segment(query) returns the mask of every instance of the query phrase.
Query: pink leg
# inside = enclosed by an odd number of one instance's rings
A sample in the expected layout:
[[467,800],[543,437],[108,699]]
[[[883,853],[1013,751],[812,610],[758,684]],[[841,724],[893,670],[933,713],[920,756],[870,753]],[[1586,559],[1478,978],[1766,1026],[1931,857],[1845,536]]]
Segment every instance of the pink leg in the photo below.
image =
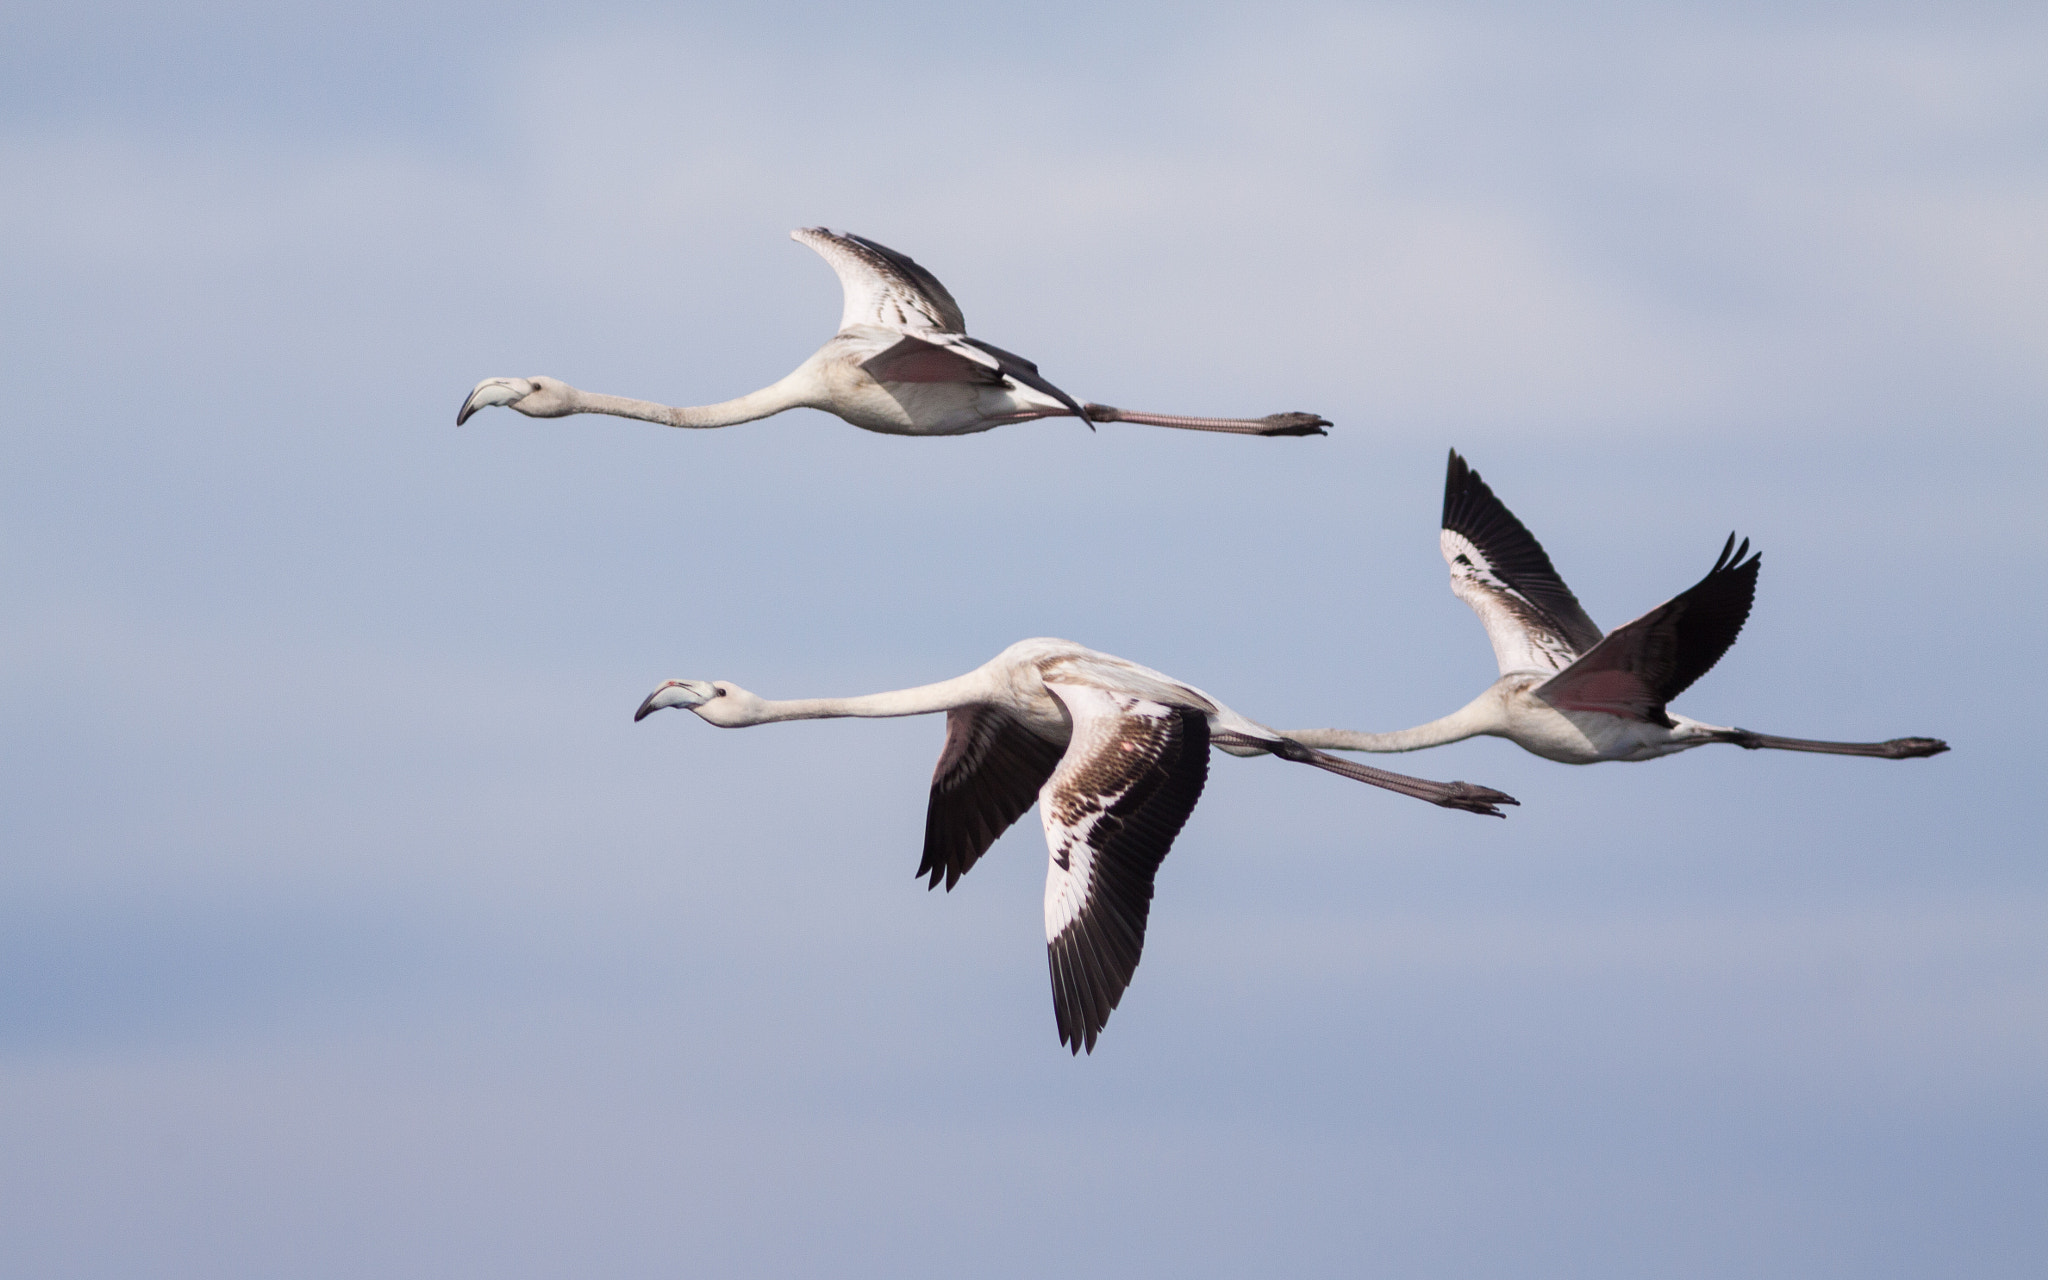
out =
[[1951,749],[1944,741],[1928,738],[1908,737],[1873,743],[1850,743],[1795,739],[1755,733],[1735,728],[1720,739],[1748,749],[1771,749],[1896,759],[1924,757],[1940,754]]
[[1110,406],[1089,403],[1084,406],[1091,422],[1122,422],[1214,432],[1266,436],[1291,436],[1324,435],[1332,424],[1319,415],[1299,412],[1275,414],[1256,419],[1234,419],[1155,414],[1127,411]]

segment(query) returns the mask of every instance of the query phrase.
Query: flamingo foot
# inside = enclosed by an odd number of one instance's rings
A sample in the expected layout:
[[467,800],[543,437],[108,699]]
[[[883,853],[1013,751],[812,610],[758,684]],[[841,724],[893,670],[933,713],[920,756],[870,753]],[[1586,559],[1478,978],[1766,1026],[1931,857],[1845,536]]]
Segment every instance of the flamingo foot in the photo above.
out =
[[1886,758],[1898,759],[1928,757],[1946,752],[1951,749],[1945,741],[1929,738],[1910,737],[1889,740],[1879,745],[1886,749]]
[[1454,781],[1443,785],[1445,789],[1441,796],[1432,802],[1442,807],[1459,809],[1491,816],[1505,817],[1497,805],[1519,806],[1519,801],[1513,797],[1497,790],[1461,781]]
[[1317,414],[1302,412],[1290,412],[1269,415],[1259,421],[1265,425],[1257,434],[1268,436],[1293,436],[1326,435],[1333,423]]

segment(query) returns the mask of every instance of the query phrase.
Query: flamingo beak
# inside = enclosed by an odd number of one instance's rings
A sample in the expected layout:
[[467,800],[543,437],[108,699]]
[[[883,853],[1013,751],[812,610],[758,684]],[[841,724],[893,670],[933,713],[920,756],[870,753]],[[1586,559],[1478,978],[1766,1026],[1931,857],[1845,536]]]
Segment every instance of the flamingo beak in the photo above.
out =
[[456,425],[461,426],[477,411],[486,407],[513,404],[533,391],[533,384],[525,379],[491,378],[479,383],[466,398],[458,412]]
[[669,680],[659,687],[644,700],[634,715],[635,723],[659,710],[671,707],[691,708],[702,705],[718,695],[716,687],[705,682],[695,681]]

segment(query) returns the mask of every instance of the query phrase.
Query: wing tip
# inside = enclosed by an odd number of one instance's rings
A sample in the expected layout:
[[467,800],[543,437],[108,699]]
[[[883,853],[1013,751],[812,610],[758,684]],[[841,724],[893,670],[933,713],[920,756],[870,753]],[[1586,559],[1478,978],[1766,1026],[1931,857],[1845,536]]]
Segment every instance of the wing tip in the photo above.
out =
[[1098,1017],[1089,976],[1082,971],[1077,942],[1071,927],[1048,943],[1048,960],[1053,992],[1054,1011],[1062,1045],[1077,1057],[1084,1052],[1091,1054],[1107,1017],[1106,1011]]
[[1463,491],[1468,479],[1477,477],[1464,458],[1452,447],[1448,454],[1442,515],[1440,523],[1442,528],[1448,530],[1453,529],[1455,499]]
[[1756,584],[1760,574],[1761,549],[1752,551],[1750,538],[1742,537],[1738,546],[1738,533],[1731,531],[1711,568],[1697,586],[1738,579],[1744,580],[1749,598],[1742,611],[1745,618],[1753,601]]
[[1737,642],[1753,612],[1761,562],[1761,551],[1752,551],[1750,540],[1731,530],[1711,569],[1695,584],[1652,613],[1678,607],[1671,620],[1676,629],[1676,647],[1656,690],[1660,698],[1650,715],[1651,722],[1673,727],[1666,707],[1711,670]]
[[1453,447],[1448,456],[1441,522],[1441,529],[1459,533],[1478,543],[1484,525],[1496,521],[1508,524],[1514,531],[1533,541],[1533,537],[1500,501],[1478,471]]
[[980,841],[979,852],[971,846],[965,850],[937,850],[928,848],[920,865],[913,874],[913,879],[925,878],[928,892],[943,887],[949,894],[974,864],[1000,834],[999,832]]

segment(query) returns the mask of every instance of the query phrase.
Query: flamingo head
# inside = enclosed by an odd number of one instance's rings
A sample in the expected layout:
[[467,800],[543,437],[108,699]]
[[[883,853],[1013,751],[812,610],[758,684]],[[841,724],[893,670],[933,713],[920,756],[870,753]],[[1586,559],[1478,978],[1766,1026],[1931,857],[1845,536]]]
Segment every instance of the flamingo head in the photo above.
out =
[[722,694],[723,690],[710,682],[686,680],[667,680],[649,695],[636,712],[634,718],[636,722],[659,710],[671,707],[697,708]]
[[520,413],[533,417],[559,417],[575,412],[571,404],[572,387],[551,377],[537,376],[530,378],[511,377],[489,378],[477,384],[459,409],[456,421],[459,427],[481,408],[501,405],[514,408]]

